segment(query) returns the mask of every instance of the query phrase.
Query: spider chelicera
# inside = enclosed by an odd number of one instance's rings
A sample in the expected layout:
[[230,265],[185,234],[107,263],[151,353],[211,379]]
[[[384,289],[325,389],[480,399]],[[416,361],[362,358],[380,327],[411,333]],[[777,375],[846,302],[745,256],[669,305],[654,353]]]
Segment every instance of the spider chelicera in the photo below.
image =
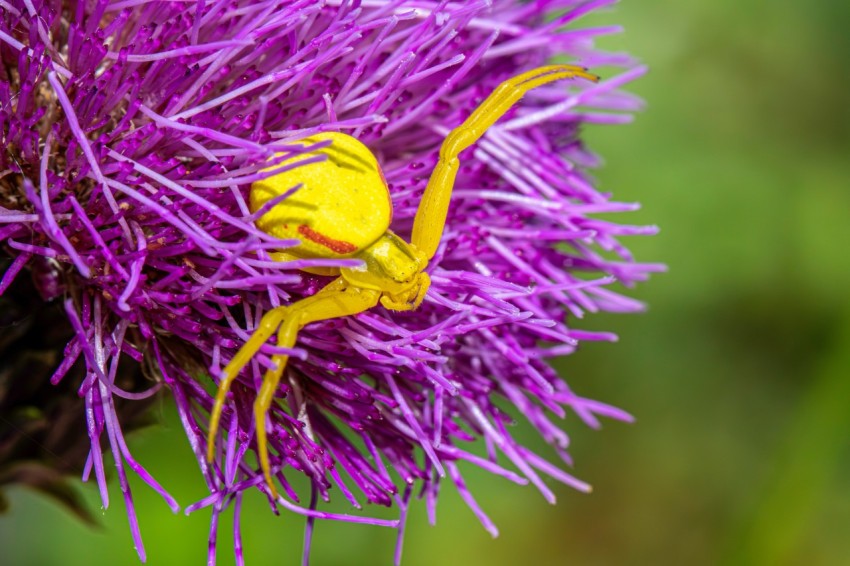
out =
[[[578,77],[593,81],[598,79],[581,67],[569,65],[552,65],[538,68],[504,81],[485,99],[463,123],[448,134],[440,149],[439,159],[430,178],[415,216],[410,244],[389,230],[392,208],[387,185],[376,158],[366,146],[351,136],[333,132],[317,134],[301,141],[308,144],[329,140],[331,144],[290,159],[294,162],[324,153],[325,160],[295,167],[253,184],[250,191],[250,207],[254,212],[300,183],[299,191],[273,206],[256,221],[258,228],[275,237],[301,240],[300,245],[271,255],[273,259],[283,261],[301,258],[355,258],[363,261],[363,267],[309,269],[314,273],[338,277],[315,294],[288,305],[273,308],[264,315],[251,337],[224,368],[210,419],[207,450],[207,461],[213,462],[216,435],[227,394],[234,380],[276,331],[278,348],[293,348],[300,329],[313,322],[358,314],[381,303],[387,309],[401,311],[416,309],[424,299],[431,282],[425,268],[437,250],[443,231],[461,152],[473,144],[529,90],[557,80]],[[254,404],[258,456],[266,482],[273,497],[278,496],[272,480],[267,441],[266,418],[289,356],[274,354]]]

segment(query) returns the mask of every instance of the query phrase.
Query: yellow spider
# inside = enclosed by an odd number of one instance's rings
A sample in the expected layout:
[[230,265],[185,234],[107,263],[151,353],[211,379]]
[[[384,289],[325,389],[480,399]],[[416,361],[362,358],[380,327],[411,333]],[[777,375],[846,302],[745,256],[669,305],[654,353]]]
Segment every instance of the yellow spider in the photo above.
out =
[[[363,261],[363,267],[312,269],[308,271],[338,277],[317,293],[292,304],[275,308],[266,313],[251,337],[224,368],[210,419],[207,460],[213,462],[216,435],[227,394],[234,380],[272,335],[277,332],[277,347],[293,348],[300,329],[312,322],[358,314],[381,303],[387,309],[401,311],[416,309],[422,302],[431,283],[424,269],[437,250],[442,235],[461,152],[473,144],[528,91],[556,80],[580,77],[593,81],[599,80],[581,67],[569,65],[552,65],[538,68],[502,82],[461,125],[450,132],[442,144],[438,162],[429,180],[414,220],[411,242],[407,243],[388,229],[393,213],[387,186],[377,160],[367,147],[353,137],[340,133],[322,133],[302,140],[310,144],[328,139],[333,143],[315,151],[292,157],[292,163],[322,153],[326,160],[293,168],[253,184],[250,193],[250,208],[256,212],[268,201],[301,184],[299,191],[275,205],[256,222],[259,229],[281,239],[300,239],[301,244],[282,253],[271,254],[274,260],[285,261],[298,258],[355,258]],[[262,470],[271,494],[276,500],[277,492],[272,481],[267,442],[266,417],[289,356],[277,354],[272,357],[273,365],[267,370],[254,405],[258,454]]]

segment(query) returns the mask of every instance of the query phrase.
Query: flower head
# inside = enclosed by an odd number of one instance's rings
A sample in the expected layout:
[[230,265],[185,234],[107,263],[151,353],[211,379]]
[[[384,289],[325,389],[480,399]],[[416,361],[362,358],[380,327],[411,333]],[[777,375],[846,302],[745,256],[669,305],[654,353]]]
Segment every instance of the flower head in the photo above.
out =
[[[402,314],[378,307],[360,315],[311,324],[302,330],[267,422],[273,467],[285,493],[275,503],[309,518],[340,519],[401,527],[399,522],[320,512],[315,505],[336,491],[358,508],[365,502],[405,509],[417,484],[433,518],[440,483],[453,483],[488,530],[497,532],[463,482],[458,463],[464,460],[518,483],[533,483],[550,502],[555,498],[543,475],[586,491],[589,486],[515,441],[506,426],[521,414],[569,465],[568,437],[551,419],[572,412],[593,428],[601,417],[630,420],[626,412],[575,394],[544,360],[573,352],[581,341],[615,339],[613,334],[575,328],[584,313],[638,311],[642,305],[607,288],[615,282],[630,286],[661,266],[635,262],[618,236],[653,233],[655,228],[620,225],[593,215],[636,209],[595,190],[587,170],[598,162],[577,137],[583,123],[624,123],[640,101],[615,89],[644,71],[627,57],[593,50],[593,38],[615,28],[573,29],[574,19],[611,1],[497,0],[462,2],[344,0],[159,2],[136,0],[65,3],[55,0],[11,0],[0,7],[0,136],[0,236],[10,260],[0,290],[47,258],[55,269],[32,280],[45,300],[61,299],[72,337],[51,380],[61,382],[75,362],[86,368],[78,390],[85,400],[90,449],[84,475],[94,470],[105,506],[108,502],[102,444],[114,453],[138,550],[145,557],[125,473],[128,466],[177,509],[177,503],[133,458],[124,440],[116,400],[144,400],[164,386],[171,392],[211,495],[188,509],[213,506],[215,532],[218,514],[250,489],[265,487],[247,452],[255,450],[251,408],[273,347],[266,349],[236,383],[222,421],[227,443],[214,466],[204,462],[204,438],[215,375],[249,336],[265,310],[312,295],[330,280],[302,269],[352,265],[352,260],[315,259],[276,262],[267,254],[298,243],[275,239],[256,227],[246,199],[250,184],[269,176],[269,162],[304,150],[299,140],[321,131],[345,131],[369,146],[382,165],[394,205],[393,231],[406,238],[441,142],[501,81],[562,55],[586,67],[619,66],[628,70],[600,83],[554,83],[531,93],[472,149],[463,155],[441,246],[429,268],[432,286],[420,309]],[[119,364],[126,359],[143,366],[152,380],[129,391],[119,384]],[[310,478],[312,494],[297,494],[289,481],[297,473]],[[475,438],[484,438],[489,454],[482,458],[466,448]]]

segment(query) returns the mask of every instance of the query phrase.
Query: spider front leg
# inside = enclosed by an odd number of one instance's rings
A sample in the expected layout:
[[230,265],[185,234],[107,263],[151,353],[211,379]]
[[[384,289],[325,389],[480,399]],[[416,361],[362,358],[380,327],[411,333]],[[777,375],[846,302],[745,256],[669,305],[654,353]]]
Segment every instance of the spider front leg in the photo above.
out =
[[[278,333],[277,347],[292,348],[296,341],[298,332],[308,323],[357,314],[375,306],[380,298],[381,292],[352,286],[340,277],[314,295],[290,305],[276,308],[266,313],[254,333],[224,369],[214,405],[211,412],[207,446],[207,461],[212,462],[214,457],[215,439],[227,394],[235,378],[277,329]],[[277,499],[277,492],[272,481],[267,439],[266,418],[289,356],[277,354],[272,357],[273,366],[267,370],[254,404],[258,457],[267,484],[273,497]]]
[[556,80],[579,77],[594,81],[599,80],[596,76],[588,73],[581,67],[570,65],[552,65],[538,68],[504,81],[484,100],[462,124],[451,131],[442,144],[438,162],[429,180],[415,217],[411,243],[429,259],[435,254],[443,232],[451,195],[459,165],[459,154],[474,143],[528,91]]

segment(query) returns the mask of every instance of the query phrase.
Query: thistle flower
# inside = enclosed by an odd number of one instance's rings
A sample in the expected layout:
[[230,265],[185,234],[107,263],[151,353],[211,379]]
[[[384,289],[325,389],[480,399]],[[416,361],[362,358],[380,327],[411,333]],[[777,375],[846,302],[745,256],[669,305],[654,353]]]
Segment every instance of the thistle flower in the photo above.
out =
[[[406,237],[442,140],[500,82],[558,56],[588,67],[617,66],[627,70],[598,84],[558,83],[535,90],[463,157],[441,246],[429,270],[433,285],[419,310],[399,314],[378,307],[360,315],[308,325],[301,332],[267,425],[273,467],[285,494],[269,503],[308,517],[307,551],[314,519],[366,522],[403,529],[403,522],[321,512],[316,505],[336,491],[359,510],[363,502],[406,509],[416,485],[433,522],[438,490],[445,480],[453,484],[488,531],[497,532],[462,480],[460,461],[476,465],[516,483],[532,483],[553,503],[545,475],[587,492],[590,486],[513,440],[507,426],[521,414],[569,465],[568,436],[552,421],[571,411],[591,428],[603,417],[629,421],[628,413],[573,392],[544,361],[572,353],[581,341],[613,341],[614,334],[575,328],[584,313],[641,311],[642,305],[607,288],[615,282],[629,286],[662,267],[636,262],[617,237],[653,233],[655,228],[615,224],[592,215],[636,209],[595,190],[587,170],[599,162],[578,139],[581,125],[624,123],[640,101],[616,89],[644,72],[629,57],[593,50],[593,39],[617,28],[573,29],[577,18],[614,0],[487,0],[464,2],[351,0],[149,2],[138,0],[67,3],[56,0],[9,0],[0,4],[0,136],[0,239],[9,261],[0,283],[1,292],[29,271],[44,301],[55,301],[71,337],[50,381],[64,384],[76,378],[90,444],[82,476],[95,475],[104,505],[109,505],[103,445],[112,452],[140,559],[145,557],[126,472],[129,467],[178,511],[178,503],[133,457],[124,439],[122,405],[144,402],[164,387],[171,393],[210,495],[186,511],[212,506],[210,561],[214,561],[218,515],[232,504],[237,515],[245,490],[267,488],[248,454],[255,449],[251,407],[273,348],[269,345],[235,385],[222,421],[227,443],[216,465],[206,465],[203,446],[216,378],[267,309],[312,295],[329,281],[301,269],[352,265],[353,260],[272,261],[267,252],[298,244],[275,239],[257,228],[245,199],[251,183],[267,177],[269,160],[305,151],[297,141],[320,131],[344,131],[363,141],[381,161],[394,205],[393,231]],[[312,493],[299,495],[289,482],[298,473],[309,477]],[[126,379],[127,363],[144,369],[150,380]],[[482,437],[488,455],[476,456],[467,445]]]

